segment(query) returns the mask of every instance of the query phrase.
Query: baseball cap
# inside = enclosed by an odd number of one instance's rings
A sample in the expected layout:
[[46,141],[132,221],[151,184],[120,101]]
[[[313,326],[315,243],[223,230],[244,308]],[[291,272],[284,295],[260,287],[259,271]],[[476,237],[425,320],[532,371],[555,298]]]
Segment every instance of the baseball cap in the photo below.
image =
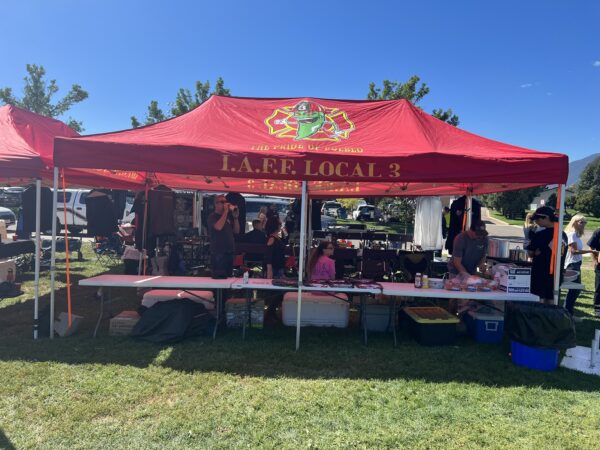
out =
[[534,220],[538,218],[547,217],[551,220],[551,221],[556,222],[557,220],[554,209],[548,206],[543,206],[541,207],[536,209],[532,218]]

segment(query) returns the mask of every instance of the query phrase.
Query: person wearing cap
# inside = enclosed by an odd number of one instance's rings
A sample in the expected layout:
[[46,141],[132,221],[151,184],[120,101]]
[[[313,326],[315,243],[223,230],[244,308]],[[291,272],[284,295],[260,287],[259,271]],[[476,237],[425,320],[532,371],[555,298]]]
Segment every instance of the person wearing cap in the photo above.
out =
[[[554,278],[550,268],[555,224],[558,220],[555,214],[554,209],[548,206],[543,206],[536,210],[532,218],[538,227],[537,231],[530,235],[530,243],[526,248],[532,258],[531,282],[530,287],[531,293],[539,296],[541,301],[548,303],[553,302],[554,292]],[[566,234],[562,233],[562,239],[564,245],[567,241]],[[561,245],[561,259],[562,257],[563,249]]]
[[480,220],[473,220],[470,229],[461,233],[454,239],[452,256],[449,260],[448,265],[449,272],[454,275],[463,274],[471,275],[476,274],[478,267],[483,274],[486,268],[485,262],[488,246],[488,234],[485,224]]

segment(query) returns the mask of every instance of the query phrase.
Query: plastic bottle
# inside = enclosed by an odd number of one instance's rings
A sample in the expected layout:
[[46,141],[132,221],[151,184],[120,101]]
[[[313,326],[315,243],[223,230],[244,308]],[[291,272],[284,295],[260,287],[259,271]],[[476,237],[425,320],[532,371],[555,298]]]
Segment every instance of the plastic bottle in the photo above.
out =
[[249,271],[245,271],[247,272],[244,272],[243,279],[243,284],[248,284],[249,282]]
[[429,282],[428,275],[423,275],[422,278],[421,284],[423,289],[428,289],[429,287]]
[[421,273],[416,273],[414,280],[414,284],[415,288],[421,288],[422,286],[422,277]]

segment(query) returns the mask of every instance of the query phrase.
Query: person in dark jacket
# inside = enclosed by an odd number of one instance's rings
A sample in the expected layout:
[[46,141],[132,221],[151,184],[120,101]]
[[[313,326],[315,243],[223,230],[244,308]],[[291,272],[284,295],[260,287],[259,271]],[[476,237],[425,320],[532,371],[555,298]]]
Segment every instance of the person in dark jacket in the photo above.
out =
[[285,245],[282,240],[280,235],[281,229],[281,224],[279,217],[275,216],[268,219],[265,227],[265,231],[267,235],[267,250],[265,256],[265,261],[267,269],[267,278],[271,279],[276,278],[283,278],[285,270]]
[[[554,295],[554,276],[551,271],[550,265],[551,263],[554,232],[554,227],[557,219],[553,208],[544,206],[537,209],[533,215],[533,219],[539,228],[536,232],[532,233],[530,237],[530,242],[527,248],[532,259],[531,283],[531,292],[547,303],[552,303]],[[558,248],[563,258],[563,243],[566,250],[566,236],[562,232],[561,247]],[[564,264],[559,265],[562,268]]]
[[[252,221],[253,229],[247,233],[243,235],[242,240],[243,243],[247,244],[266,245],[267,237],[263,229],[261,220],[256,219]],[[245,260],[256,262],[261,262],[263,259],[263,253],[247,253],[245,256]]]

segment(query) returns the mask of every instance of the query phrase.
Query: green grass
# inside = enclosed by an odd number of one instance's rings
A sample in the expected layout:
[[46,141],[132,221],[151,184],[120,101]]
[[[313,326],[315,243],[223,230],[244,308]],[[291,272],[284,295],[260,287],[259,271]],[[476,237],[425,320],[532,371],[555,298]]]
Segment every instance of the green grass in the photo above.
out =
[[[490,215],[495,218],[504,221],[511,225],[523,226],[524,220],[522,219],[511,219],[507,218],[497,211],[489,209]],[[585,214],[587,221],[586,229],[592,231],[600,227],[600,218],[596,218]],[[578,211],[570,209],[566,209],[571,218],[574,215],[578,213]],[[565,226],[569,221],[565,219]]]
[[509,225],[513,225],[522,226],[524,222],[524,220],[520,219],[510,219],[504,216],[499,212],[494,210],[488,209],[489,213],[492,217],[505,222],[509,224]]
[[[511,364],[507,345],[478,345],[463,337],[452,347],[422,347],[402,334],[399,346],[393,349],[390,335],[372,333],[368,348],[361,344],[359,330],[302,329],[302,350],[293,351],[294,329],[284,328],[253,330],[244,342],[238,329],[223,333],[215,342],[203,337],[170,346],[160,346],[107,336],[106,320],[97,340],[90,337],[98,309],[92,290],[73,287],[74,312],[85,317],[83,327],[75,337],[34,342],[30,337],[32,302],[30,297],[0,300],[0,447],[29,448],[311,448],[597,448],[600,437],[600,378],[562,369],[549,374],[518,368]],[[578,342],[587,346],[600,322],[591,316],[591,294],[586,291],[578,303],[577,313],[587,319],[578,325]],[[134,290],[115,289],[113,311],[134,308],[137,301]],[[89,261],[74,264],[76,279],[102,272],[104,268]],[[64,289],[59,292],[57,311],[65,309]],[[593,283],[591,270],[586,269],[583,280],[588,287]]]

